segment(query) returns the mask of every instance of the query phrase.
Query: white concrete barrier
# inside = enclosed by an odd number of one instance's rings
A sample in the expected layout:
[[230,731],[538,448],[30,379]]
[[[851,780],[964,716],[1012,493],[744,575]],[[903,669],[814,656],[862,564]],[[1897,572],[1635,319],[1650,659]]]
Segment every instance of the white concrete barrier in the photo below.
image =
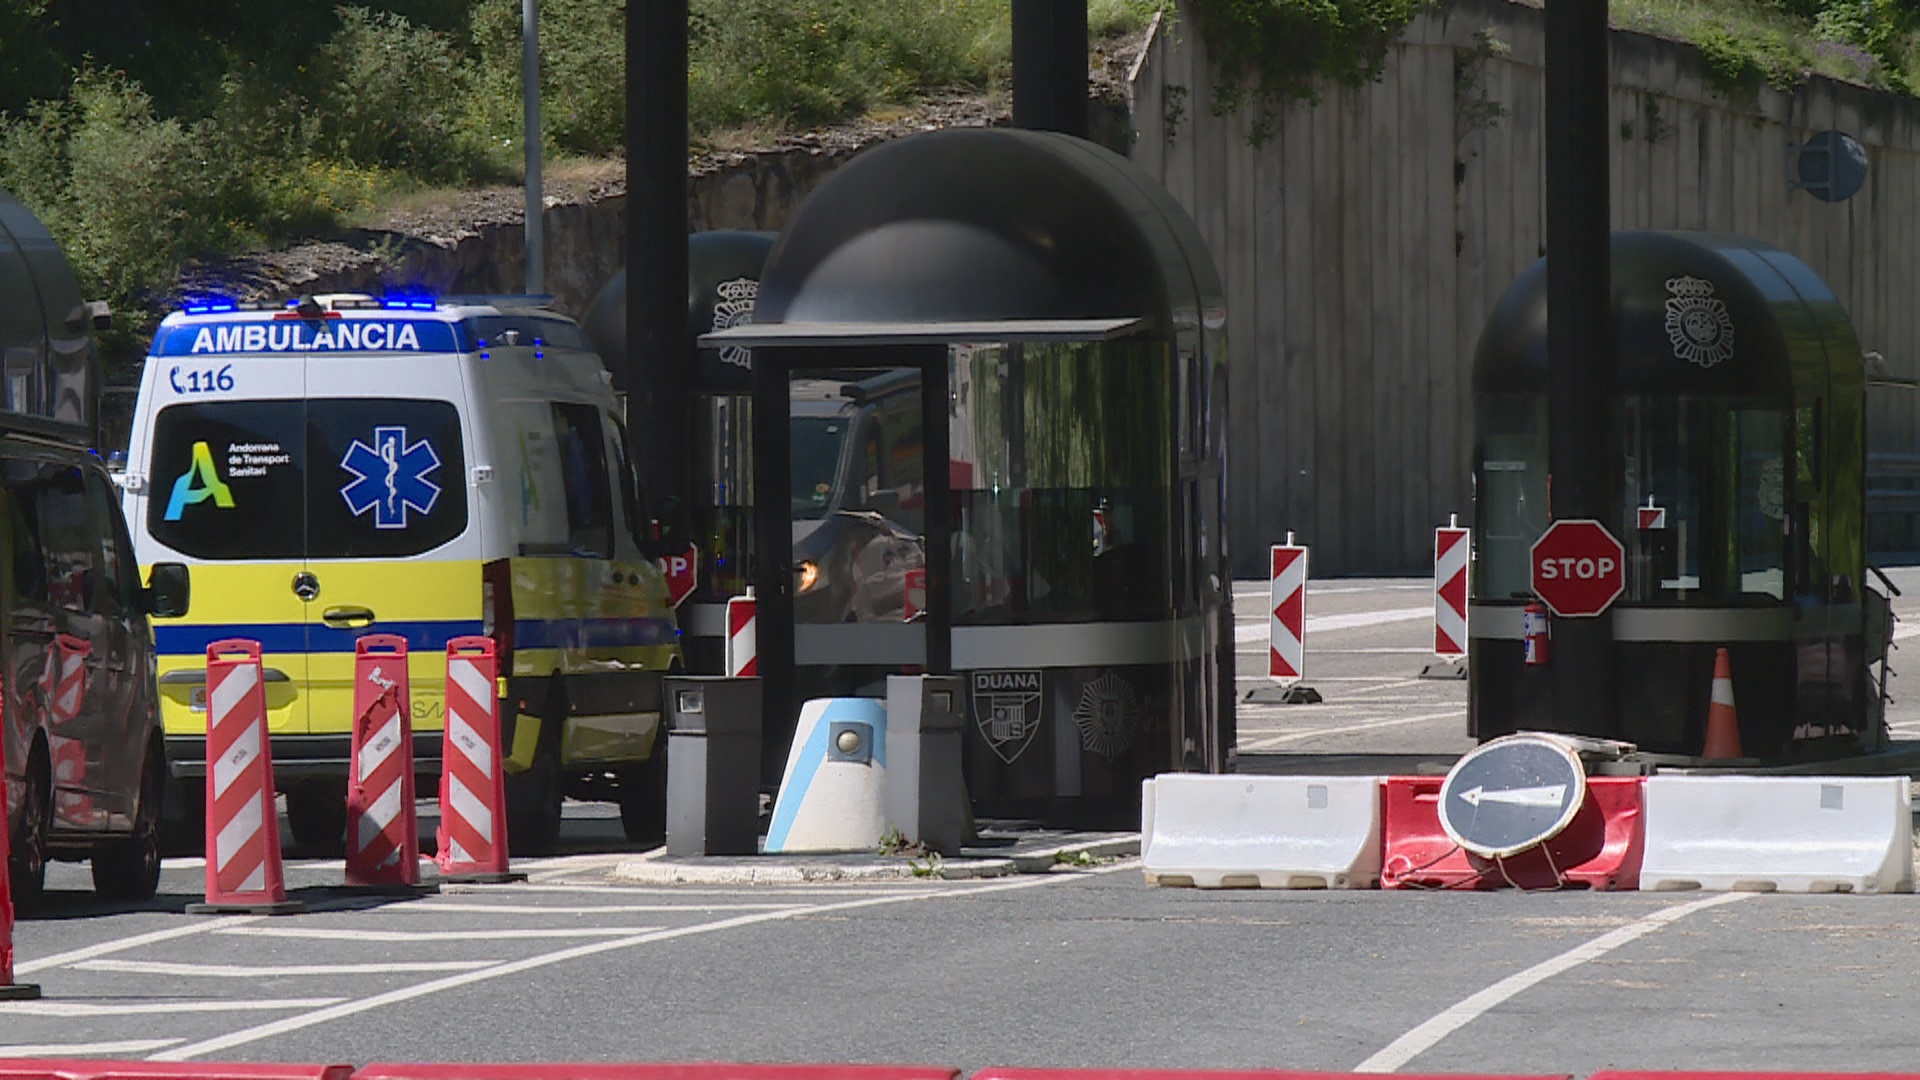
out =
[[811,699],[803,704],[772,815],[764,850],[768,853],[795,852],[871,852],[877,849],[885,829],[882,801],[885,785],[887,713],[883,701],[866,698]]
[[1378,885],[1382,858],[1380,782],[1378,777],[1304,777],[1166,774],[1143,783],[1142,860],[1149,884],[1206,888],[1372,888]]
[[1901,777],[1724,776],[1691,774],[1648,776],[1644,786],[1645,846],[1639,886],[1644,891],[1687,889],[1750,891],[1883,893],[1912,891],[1914,876],[1909,778]]

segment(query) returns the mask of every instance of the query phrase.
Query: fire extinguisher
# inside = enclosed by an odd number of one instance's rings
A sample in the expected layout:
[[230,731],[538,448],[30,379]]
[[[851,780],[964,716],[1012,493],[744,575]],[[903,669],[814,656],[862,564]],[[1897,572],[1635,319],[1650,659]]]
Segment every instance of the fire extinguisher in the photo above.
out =
[[1526,666],[1543,666],[1549,662],[1550,649],[1549,610],[1542,602],[1535,600],[1527,603],[1523,610],[1524,662]]

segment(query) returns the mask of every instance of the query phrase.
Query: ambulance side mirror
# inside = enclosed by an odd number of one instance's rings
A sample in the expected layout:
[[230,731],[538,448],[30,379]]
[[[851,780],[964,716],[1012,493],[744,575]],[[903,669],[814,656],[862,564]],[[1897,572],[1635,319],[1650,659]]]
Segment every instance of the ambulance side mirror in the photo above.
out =
[[144,593],[144,607],[149,614],[165,618],[183,617],[190,607],[190,574],[187,566],[181,563],[163,562],[152,566]]

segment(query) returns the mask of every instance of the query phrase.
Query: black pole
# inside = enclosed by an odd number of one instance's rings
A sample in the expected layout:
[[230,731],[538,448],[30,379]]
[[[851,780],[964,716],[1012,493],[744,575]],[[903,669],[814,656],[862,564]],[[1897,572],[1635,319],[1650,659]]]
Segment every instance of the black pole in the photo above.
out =
[[670,500],[681,509],[688,505],[689,411],[692,359],[688,352],[687,126],[688,0],[648,0],[627,4],[627,257],[626,298],[628,357],[606,358],[613,367],[616,389],[628,393],[630,450],[654,514],[662,512]]
[[[1614,484],[1619,458],[1609,443],[1615,345],[1611,301],[1608,165],[1608,29],[1606,0],[1547,0],[1545,18],[1546,204],[1548,319],[1549,510],[1554,519],[1595,518],[1613,531],[1619,528]],[[1550,729],[1598,737],[1618,736],[1611,613],[1591,618],[1558,618],[1553,623],[1553,715],[1545,720]]]
[[1056,131],[1085,138],[1088,131],[1088,20],[1086,0],[1012,0],[1013,125],[1023,129]]

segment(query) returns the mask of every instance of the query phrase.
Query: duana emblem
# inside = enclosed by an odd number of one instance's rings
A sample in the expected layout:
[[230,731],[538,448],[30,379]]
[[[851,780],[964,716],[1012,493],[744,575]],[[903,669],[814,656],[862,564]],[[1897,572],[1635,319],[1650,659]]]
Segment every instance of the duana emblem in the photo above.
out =
[[1712,282],[1685,275],[1667,279],[1668,299],[1665,304],[1665,328],[1673,347],[1675,356],[1704,368],[1710,368],[1733,357],[1734,329],[1726,304],[1716,296]]
[[1032,741],[1041,724],[1043,698],[1041,672],[1037,670],[1018,671],[979,671],[972,675],[972,706],[974,718],[983,738],[995,754],[1005,763],[1011,765]]

